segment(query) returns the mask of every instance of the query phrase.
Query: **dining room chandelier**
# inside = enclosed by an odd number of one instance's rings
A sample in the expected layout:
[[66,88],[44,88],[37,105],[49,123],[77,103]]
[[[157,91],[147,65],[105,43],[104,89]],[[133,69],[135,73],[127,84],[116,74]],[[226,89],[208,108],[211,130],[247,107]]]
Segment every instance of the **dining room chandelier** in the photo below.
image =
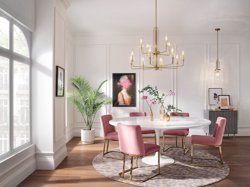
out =
[[218,33],[220,30],[220,28],[215,28],[215,30],[217,33],[217,56],[215,69],[214,72],[215,70],[215,75],[218,76],[219,76],[221,71],[220,67],[219,54],[219,46]]
[[[129,63],[130,63],[132,69],[153,69],[157,70],[164,69],[176,69],[179,67],[184,66],[184,51],[181,52],[181,56],[177,54],[177,50],[171,42],[169,41],[167,36],[165,36],[164,46],[162,50],[160,50],[159,43],[159,30],[157,24],[157,0],[155,0],[155,26],[153,30],[153,45],[145,44],[147,45],[144,44],[142,39],[140,39],[140,58],[139,62],[135,65],[135,55],[133,50],[131,51]],[[163,59],[164,56],[164,61]]]

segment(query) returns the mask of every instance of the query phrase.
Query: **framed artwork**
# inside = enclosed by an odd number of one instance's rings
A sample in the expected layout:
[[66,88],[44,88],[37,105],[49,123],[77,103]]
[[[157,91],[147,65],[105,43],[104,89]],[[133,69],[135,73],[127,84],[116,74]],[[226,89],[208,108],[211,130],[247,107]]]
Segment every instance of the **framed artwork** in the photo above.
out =
[[113,107],[132,107],[136,106],[136,74],[134,73],[113,73],[112,78],[113,82],[113,97],[112,99]]
[[56,66],[56,96],[59,97],[63,97],[64,95],[64,87],[65,83],[64,82],[65,76],[64,69],[62,67]]
[[230,105],[230,95],[220,95],[218,96],[219,100],[219,106],[221,110],[225,109],[225,110],[229,109]]
[[209,88],[208,90],[209,104],[210,105],[217,105],[218,101],[218,96],[221,95],[222,95],[222,88]]

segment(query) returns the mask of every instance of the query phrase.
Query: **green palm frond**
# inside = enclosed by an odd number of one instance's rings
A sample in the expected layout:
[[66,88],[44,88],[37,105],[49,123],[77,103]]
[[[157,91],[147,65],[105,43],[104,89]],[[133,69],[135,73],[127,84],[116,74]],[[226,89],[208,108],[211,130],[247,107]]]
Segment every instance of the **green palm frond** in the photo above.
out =
[[69,97],[68,98],[69,100],[81,114],[83,118],[85,125],[85,129],[87,129],[91,130],[93,122],[94,122],[95,116],[99,109],[103,106],[111,103],[111,100],[107,98],[103,92],[99,92],[102,87],[107,81],[107,80],[103,81],[98,87],[97,89],[93,89],[90,85],[88,81],[82,77],[78,76],[74,76],[70,80],[74,89],[73,91],[69,93]]

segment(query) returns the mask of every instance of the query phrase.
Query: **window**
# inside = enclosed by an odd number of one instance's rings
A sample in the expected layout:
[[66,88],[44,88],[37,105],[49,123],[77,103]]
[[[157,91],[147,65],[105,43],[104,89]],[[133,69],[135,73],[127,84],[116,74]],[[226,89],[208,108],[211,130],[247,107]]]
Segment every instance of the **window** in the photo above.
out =
[[23,32],[18,26],[14,25],[14,52],[17,53],[26,57],[29,57],[29,50],[27,40],[25,37],[25,36]]
[[20,25],[10,18],[0,12],[0,158],[2,158],[29,144],[31,140],[30,107],[30,66],[31,62],[30,57],[30,51],[31,33],[25,28]]
[[2,47],[8,49],[9,49],[9,20],[5,19],[5,18],[0,16],[0,37],[1,35],[0,40],[0,47]]

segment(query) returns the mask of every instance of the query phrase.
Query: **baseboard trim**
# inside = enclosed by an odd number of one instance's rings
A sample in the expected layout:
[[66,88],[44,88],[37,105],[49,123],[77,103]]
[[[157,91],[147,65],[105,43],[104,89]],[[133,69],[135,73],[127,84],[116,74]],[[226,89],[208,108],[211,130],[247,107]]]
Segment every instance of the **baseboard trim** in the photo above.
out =
[[9,159],[8,159],[2,163],[1,164],[0,186],[12,187],[16,186],[36,170],[35,150],[35,149],[34,145],[31,145],[31,146],[15,155]]
[[250,127],[238,127],[238,134],[237,132],[236,136],[250,136]]
[[64,145],[57,149],[58,150],[54,153],[37,153],[36,156],[37,165],[37,169],[44,170],[53,170],[62,162],[65,157],[67,157],[67,151],[65,143]]
[[66,144],[68,142],[74,137],[73,133],[73,129],[71,126],[70,128],[66,128]]

